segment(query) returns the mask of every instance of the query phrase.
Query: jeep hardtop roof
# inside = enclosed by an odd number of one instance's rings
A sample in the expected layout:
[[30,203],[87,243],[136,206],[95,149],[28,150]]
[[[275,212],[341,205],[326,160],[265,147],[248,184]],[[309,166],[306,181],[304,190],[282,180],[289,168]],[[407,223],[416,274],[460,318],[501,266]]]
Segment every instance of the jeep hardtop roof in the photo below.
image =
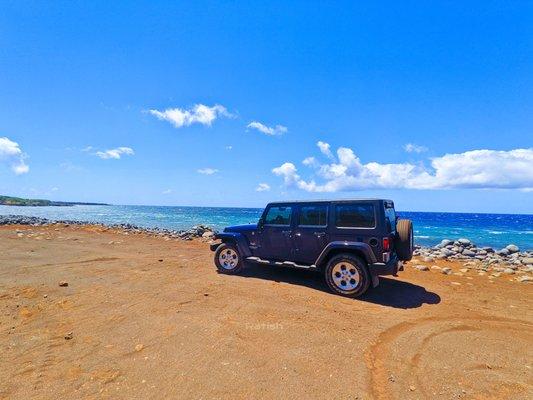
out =
[[306,203],[329,203],[333,202],[337,203],[342,202],[359,202],[378,201],[389,202],[393,203],[393,201],[389,199],[373,198],[357,198],[353,199],[329,199],[307,200],[300,200],[276,201],[270,202],[267,204],[290,204],[299,203],[297,204]]

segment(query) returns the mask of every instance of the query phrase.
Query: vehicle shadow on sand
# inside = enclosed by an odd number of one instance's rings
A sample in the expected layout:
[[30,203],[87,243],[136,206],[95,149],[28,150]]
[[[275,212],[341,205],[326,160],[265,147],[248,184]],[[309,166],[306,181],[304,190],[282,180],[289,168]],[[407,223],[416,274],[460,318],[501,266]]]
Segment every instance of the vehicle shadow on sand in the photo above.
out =
[[[404,309],[418,308],[424,304],[436,304],[440,303],[441,299],[439,295],[433,292],[428,291],[423,287],[412,283],[384,277],[380,277],[380,283],[378,287],[369,289],[367,293],[361,297],[353,300],[367,302],[389,307]],[[243,271],[239,275],[240,277],[249,278],[261,279],[303,286],[322,291],[337,296],[329,291],[324,281],[322,274],[313,271],[299,270],[281,267],[264,266],[255,264],[247,264]]]

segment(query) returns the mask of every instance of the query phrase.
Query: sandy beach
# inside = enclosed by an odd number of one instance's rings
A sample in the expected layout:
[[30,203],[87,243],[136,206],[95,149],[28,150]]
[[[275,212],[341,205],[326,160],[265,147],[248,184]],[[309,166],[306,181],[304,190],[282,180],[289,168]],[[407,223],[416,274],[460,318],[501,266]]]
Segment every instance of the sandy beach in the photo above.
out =
[[533,290],[530,282],[518,282],[515,276],[494,276],[464,269],[460,261],[437,260],[431,264],[453,269],[448,276],[436,268],[423,272],[412,267],[421,260],[413,260],[398,277],[381,278],[381,285],[357,301],[329,294],[321,276],[311,272],[250,265],[240,277],[217,274],[206,241],[169,239],[96,226],[0,226],[0,345],[0,399],[99,398],[163,398],[224,399],[247,398],[441,399],[528,399],[533,397],[532,351],[533,333]]

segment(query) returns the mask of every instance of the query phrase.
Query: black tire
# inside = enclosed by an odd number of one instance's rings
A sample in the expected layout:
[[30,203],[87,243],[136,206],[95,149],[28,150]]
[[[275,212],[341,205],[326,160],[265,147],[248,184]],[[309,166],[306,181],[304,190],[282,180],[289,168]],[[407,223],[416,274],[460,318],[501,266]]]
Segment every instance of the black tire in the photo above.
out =
[[[236,246],[230,243],[224,243],[219,246],[215,252],[214,261],[218,271],[225,274],[238,274],[243,268],[244,263],[240,254]],[[224,261],[224,254],[229,260],[231,256],[231,261]]]
[[395,247],[398,258],[402,261],[408,261],[412,259],[414,248],[414,241],[413,228],[412,221],[407,219],[399,219],[397,222],[397,234],[395,242]]
[[[328,262],[325,269],[325,280],[331,292],[346,297],[355,298],[364,294],[368,289],[371,283],[371,279],[366,262],[361,259],[361,258],[349,253],[342,253],[331,258]],[[334,275],[343,273],[343,265],[348,273],[346,275],[346,280],[342,281],[342,275],[334,278]],[[359,279],[355,281],[354,271],[356,271]],[[346,284],[336,283],[335,280],[339,282],[339,279]],[[342,289],[345,285],[346,290]],[[349,281],[353,280],[355,283]]]

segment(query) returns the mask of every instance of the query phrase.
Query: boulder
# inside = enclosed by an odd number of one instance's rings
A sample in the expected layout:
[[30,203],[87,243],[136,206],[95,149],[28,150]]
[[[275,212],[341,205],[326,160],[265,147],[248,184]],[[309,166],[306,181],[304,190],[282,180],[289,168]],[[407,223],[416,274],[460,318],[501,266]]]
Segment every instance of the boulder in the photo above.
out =
[[500,250],[495,254],[497,254],[501,256],[506,256],[510,254],[509,250],[506,248]]
[[429,271],[429,267],[426,265],[414,265],[414,268],[420,271]]
[[442,254],[446,257],[447,257],[451,256],[455,254],[456,253],[446,248],[445,248],[441,250],[441,254]]
[[476,255],[477,254],[473,251],[468,249],[466,249],[461,253],[465,256],[470,257],[475,257]]
[[468,239],[464,238],[460,238],[458,241],[460,245],[467,246],[472,244],[472,242]]
[[453,241],[448,239],[445,239],[441,241],[439,245],[441,247],[445,247],[449,245],[453,244]]
[[519,250],[518,246],[514,245],[515,244],[511,244],[507,246],[506,245],[506,249],[510,252],[508,253],[511,254],[519,252]]

